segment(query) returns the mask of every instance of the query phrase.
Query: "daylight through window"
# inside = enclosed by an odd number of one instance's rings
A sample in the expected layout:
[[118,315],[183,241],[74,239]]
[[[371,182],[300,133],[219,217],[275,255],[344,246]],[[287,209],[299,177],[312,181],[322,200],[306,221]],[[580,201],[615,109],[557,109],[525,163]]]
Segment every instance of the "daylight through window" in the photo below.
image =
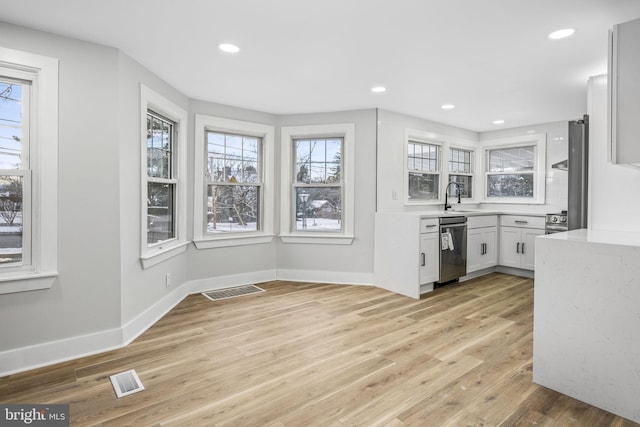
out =
[[295,172],[292,195],[295,199],[295,206],[294,231],[341,231],[343,226],[342,220],[343,180],[342,172],[343,168],[342,157],[344,138],[340,137],[331,137],[333,138],[293,139],[293,146],[295,165]]
[[487,197],[514,198],[535,198],[535,191],[536,145],[526,145],[528,146],[501,148],[487,150],[487,180],[486,185]]
[[408,197],[410,201],[431,200],[438,200],[440,197],[439,193],[440,185],[440,146],[438,145],[413,141],[409,141],[408,146]]
[[30,265],[30,256],[31,242],[29,237],[31,229],[29,202],[31,198],[29,142],[30,93],[31,83],[0,76],[0,266],[7,267],[26,265]]
[[174,153],[175,123],[148,109],[147,116],[147,243],[151,245],[169,240],[176,237],[176,225],[175,221],[177,181],[175,171],[175,157]]
[[207,184],[206,193],[206,233],[248,232],[261,230],[260,217],[263,178],[262,180],[262,138],[254,136],[233,134],[214,131],[206,131],[206,148],[207,152],[206,167]]
[[473,198],[473,152],[474,151],[456,148],[449,148],[449,158],[448,162],[449,166],[449,182],[456,182],[458,186],[452,185],[449,187],[448,196],[457,196],[459,190],[462,198]]

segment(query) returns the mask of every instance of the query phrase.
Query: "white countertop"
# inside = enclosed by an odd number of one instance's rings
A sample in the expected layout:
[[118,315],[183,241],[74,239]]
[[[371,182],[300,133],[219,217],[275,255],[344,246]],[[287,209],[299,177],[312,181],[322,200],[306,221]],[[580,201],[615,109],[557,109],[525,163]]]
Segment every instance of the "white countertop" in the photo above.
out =
[[445,212],[444,210],[430,211],[425,211],[405,212],[408,214],[418,215],[425,218],[449,216],[475,216],[498,215],[507,215],[526,216],[545,217],[546,213],[520,212],[499,211],[481,210],[465,210],[463,209],[459,210],[451,209]]
[[606,244],[625,246],[640,247],[640,233],[635,233],[623,231],[595,230],[589,229],[578,229],[560,233],[555,233],[539,237],[547,239],[569,241]]

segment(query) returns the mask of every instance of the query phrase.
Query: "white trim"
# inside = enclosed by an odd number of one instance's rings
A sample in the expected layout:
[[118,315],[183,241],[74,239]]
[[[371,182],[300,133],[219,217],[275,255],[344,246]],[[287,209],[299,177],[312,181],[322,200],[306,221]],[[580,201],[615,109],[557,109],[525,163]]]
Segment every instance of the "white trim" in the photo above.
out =
[[[354,239],[355,197],[355,123],[350,123],[339,124],[292,126],[285,126],[281,128],[281,187],[280,198],[281,202],[280,217],[280,237],[283,243],[350,244]],[[303,138],[318,138],[343,136],[342,171],[343,176],[342,223],[342,230],[338,232],[329,231],[325,232],[302,232],[293,230],[292,223],[294,205],[292,201],[293,167],[293,153],[292,140]]]
[[[140,84],[140,114],[141,174],[141,245],[140,258],[143,269],[148,268],[185,251],[185,245],[189,243],[187,239],[187,210],[186,206],[187,194],[187,149],[188,115],[187,111],[158,93],[143,84]],[[174,122],[177,128],[177,132],[173,147],[175,172],[173,179],[177,179],[176,190],[176,205],[174,214],[175,228],[175,238],[151,245],[147,244],[147,127],[146,120],[148,109],[162,115]]]
[[274,236],[273,234],[266,235],[266,234],[257,235],[259,234],[244,234],[242,235],[222,235],[215,239],[194,240],[193,242],[197,249],[207,249],[223,247],[238,246],[272,243]]
[[[446,137],[434,133],[420,130],[405,128],[405,134],[403,152],[403,163],[404,167],[403,180],[403,191],[404,203],[406,206],[425,205],[437,205],[444,203],[443,186],[444,177],[443,164],[443,155]],[[433,145],[438,147],[438,156],[437,161],[438,170],[434,172],[425,171],[424,174],[438,175],[439,179],[438,198],[431,200],[413,200],[409,198],[409,172],[421,173],[420,171],[410,170],[408,166],[408,145],[412,142]]]
[[67,338],[0,352],[0,377],[55,364],[116,349],[123,347],[122,340],[122,332],[119,327],[90,334]]
[[[271,240],[274,233],[275,168],[274,164],[275,152],[275,130],[274,126],[251,122],[235,120],[200,114],[195,114],[194,190],[193,239],[197,249],[243,245],[257,243],[266,243],[266,240]],[[260,210],[263,216],[259,220],[261,227],[260,231],[248,233],[243,232],[227,233],[205,233],[204,229],[205,223],[206,178],[205,167],[205,134],[207,130],[255,136],[262,138],[262,157],[261,161],[262,173],[262,189]]]
[[31,236],[32,240],[31,253],[31,267],[28,272],[23,270],[20,275],[8,270],[5,277],[9,280],[16,280],[13,284],[2,285],[3,293],[26,291],[49,288],[57,275],[58,259],[58,115],[59,86],[58,75],[59,59],[0,47],[0,66],[29,74],[32,82],[32,114],[30,118],[30,163],[32,186],[31,195],[32,199]]
[[[481,154],[482,195],[478,198],[480,203],[517,204],[544,204],[546,192],[546,133],[526,135],[493,140],[482,141],[479,150]],[[491,150],[527,146],[535,145],[536,164],[534,172],[534,197],[530,198],[486,197],[487,190],[486,186],[487,178],[487,151]]]
[[305,270],[277,269],[277,280],[281,280],[301,282],[323,283],[352,285],[359,285],[376,286],[373,273],[338,272],[319,270]]

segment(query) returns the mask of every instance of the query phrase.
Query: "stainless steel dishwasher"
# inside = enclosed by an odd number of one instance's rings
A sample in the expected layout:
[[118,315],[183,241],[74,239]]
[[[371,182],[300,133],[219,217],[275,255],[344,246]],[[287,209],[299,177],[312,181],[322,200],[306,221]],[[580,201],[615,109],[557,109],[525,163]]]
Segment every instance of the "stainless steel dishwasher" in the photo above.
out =
[[440,218],[440,264],[439,283],[441,284],[455,280],[466,275],[467,231],[467,218],[464,216],[448,216]]

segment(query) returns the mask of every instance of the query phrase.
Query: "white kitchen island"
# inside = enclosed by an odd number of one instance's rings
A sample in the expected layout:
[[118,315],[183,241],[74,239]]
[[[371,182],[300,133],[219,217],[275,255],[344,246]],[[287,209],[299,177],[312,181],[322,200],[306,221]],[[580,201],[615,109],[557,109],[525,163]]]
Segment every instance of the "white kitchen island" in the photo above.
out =
[[582,229],[538,237],[536,241],[534,303],[534,353],[533,378],[534,382],[636,422],[640,422],[640,233],[633,233]]

